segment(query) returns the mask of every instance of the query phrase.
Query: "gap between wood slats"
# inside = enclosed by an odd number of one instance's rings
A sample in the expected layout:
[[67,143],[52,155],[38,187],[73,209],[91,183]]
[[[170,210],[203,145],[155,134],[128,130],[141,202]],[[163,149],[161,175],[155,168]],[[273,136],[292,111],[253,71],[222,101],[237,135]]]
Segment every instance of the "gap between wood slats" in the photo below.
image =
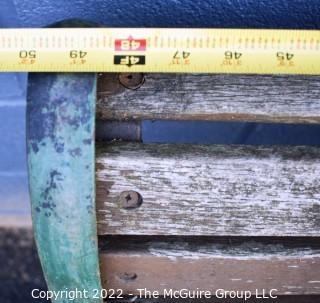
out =
[[319,134],[320,132],[320,124],[290,124],[268,123],[221,122],[205,121],[174,121],[168,120],[124,121],[113,121],[109,120],[105,121],[98,120],[96,126],[96,141],[113,141],[118,140],[128,142],[159,143],[202,144],[238,144],[261,145],[297,145],[320,146]]
[[151,290],[157,290],[161,293],[166,289],[186,289],[193,290],[200,289],[214,292],[218,289],[233,290],[248,290],[253,292],[257,289],[260,294],[263,289],[267,292],[273,289],[277,289],[276,294],[283,295],[320,294],[320,283],[319,279],[320,265],[320,249],[308,246],[302,247],[290,247],[280,244],[268,244],[260,242],[251,241],[234,244],[230,243],[220,243],[210,240],[200,243],[194,243],[190,241],[179,240],[173,241],[161,241],[154,240],[140,242],[139,238],[133,238],[127,241],[119,242],[119,239],[110,238],[101,248],[100,254],[102,281],[104,287],[109,288],[122,289],[125,294],[140,294],[136,289],[143,288]]
[[245,247],[247,243],[255,243],[257,247],[281,247],[285,250],[286,248],[294,250],[302,250],[306,248],[316,251],[320,251],[320,237],[280,237],[244,236],[185,236],[177,235],[173,236],[153,235],[101,235],[98,237],[100,250],[104,251],[117,250],[125,250],[129,248],[134,249],[146,246],[153,242],[160,243],[167,243],[168,246],[181,243],[191,245],[194,247],[199,247],[204,246],[210,243],[223,247],[233,246],[236,247]]
[[97,118],[101,119],[118,120],[126,120],[130,119],[143,120],[165,119],[174,120],[246,121],[257,122],[306,123],[320,123],[320,101],[320,76],[295,76],[245,75],[223,75],[151,74],[145,75],[145,82],[141,87],[135,90],[125,88],[119,81],[119,74],[102,74],[98,82]]
[[[99,234],[138,235],[243,236],[286,236],[317,237],[320,233],[320,149],[312,147],[276,147],[220,145],[205,146],[201,145],[170,145],[113,143],[97,149],[97,213]],[[138,209],[122,209],[119,199],[120,193],[129,190],[137,191],[143,196],[143,203]]]

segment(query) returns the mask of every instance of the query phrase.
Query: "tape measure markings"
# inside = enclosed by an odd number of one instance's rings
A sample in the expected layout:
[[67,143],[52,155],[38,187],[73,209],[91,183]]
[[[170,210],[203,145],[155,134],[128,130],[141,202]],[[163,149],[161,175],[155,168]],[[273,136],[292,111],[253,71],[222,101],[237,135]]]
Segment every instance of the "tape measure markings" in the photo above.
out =
[[320,31],[312,30],[274,30],[230,29],[168,29],[118,28],[54,29],[0,29],[0,71],[56,71],[79,72],[83,71],[100,72],[149,72],[218,73],[294,74],[320,74]]

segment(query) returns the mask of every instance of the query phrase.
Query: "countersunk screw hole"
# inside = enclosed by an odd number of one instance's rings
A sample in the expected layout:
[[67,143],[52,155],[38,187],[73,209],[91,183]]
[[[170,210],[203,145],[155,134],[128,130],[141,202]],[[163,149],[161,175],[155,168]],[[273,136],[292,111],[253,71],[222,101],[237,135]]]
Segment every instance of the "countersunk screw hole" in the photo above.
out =
[[145,77],[143,73],[120,73],[118,77],[119,81],[121,85],[128,89],[135,90],[139,88],[143,85],[145,81]]
[[126,272],[118,274],[118,276],[120,279],[125,281],[128,282],[136,280],[137,276],[137,274],[135,273]]
[[138,192],[134,191],[125,191],[120,194],[119,199],[120,206],[125,209],[132,209],[137,208],[141,205],[143,201],[142,197]]

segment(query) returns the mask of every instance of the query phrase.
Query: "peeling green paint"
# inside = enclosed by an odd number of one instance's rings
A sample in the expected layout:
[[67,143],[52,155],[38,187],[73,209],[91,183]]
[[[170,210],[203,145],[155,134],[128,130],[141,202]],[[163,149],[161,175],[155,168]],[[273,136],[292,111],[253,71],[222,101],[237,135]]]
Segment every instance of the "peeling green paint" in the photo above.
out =
[[[95,290],[100,291],[101,287],[98,256],[95,205],[95,163],[94,146],[96,74],[30,74],[29,79],[27,114],[27,137],[29,180],[32,209],[32,217],[35,237],[42,266],[49,290],[58,291],[79,289],[88,291],[88,299],[79,297],[72,302],[103,302],[98,298],[93,298]],[[53,302],[71,302],[64,295]]]

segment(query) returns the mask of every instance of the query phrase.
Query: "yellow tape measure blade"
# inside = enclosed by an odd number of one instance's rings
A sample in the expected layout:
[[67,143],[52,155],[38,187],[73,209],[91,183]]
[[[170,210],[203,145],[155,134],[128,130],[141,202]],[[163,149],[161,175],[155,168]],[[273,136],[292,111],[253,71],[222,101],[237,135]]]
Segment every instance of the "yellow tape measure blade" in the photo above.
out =
[[314,30],[288,30],[200,29],[114,28],[75,28],[51,29],[0,29],[0,71],[65,72],[155,72],[178,73],[217,73],[292,74],[320,74],[320,31]]

